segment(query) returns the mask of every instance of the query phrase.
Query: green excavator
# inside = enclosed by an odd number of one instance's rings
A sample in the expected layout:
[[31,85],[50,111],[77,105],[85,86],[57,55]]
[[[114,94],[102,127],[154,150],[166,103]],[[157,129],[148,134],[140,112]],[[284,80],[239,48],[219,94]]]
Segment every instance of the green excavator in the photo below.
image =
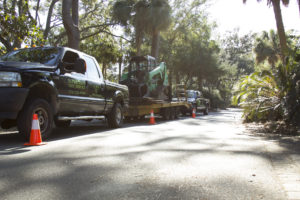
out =
[[136,56],[131,58],[130,63],[124,70],[124,72],[121,78],[120,83],[128,86],[129,90],[129,96],[131,101],[145,101],[150,99],[155,100],[167,101],[171,101],[172,97],[171,94],[171,90],[168,82],[168,78],[166,64],[162,61],[158,66],[155,59],[156,58],[149,56]]

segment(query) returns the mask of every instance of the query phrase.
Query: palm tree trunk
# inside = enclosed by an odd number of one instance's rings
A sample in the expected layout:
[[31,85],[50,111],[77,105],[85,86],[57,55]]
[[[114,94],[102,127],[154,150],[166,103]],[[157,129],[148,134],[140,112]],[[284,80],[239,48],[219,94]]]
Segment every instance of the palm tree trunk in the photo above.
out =
[[277,28],[278,33],[280,42],[282,56],[282,60],[284,61],[284,57],[287,55],[288,51],[287,45],[285,32],[282,18],[280,4],[280,0],[272,0],[273,8],[275,16]]
[[152,56],[157,59],[158,58],[159,48],[159,31],[155,30],[153,30],[152,41],[151,56]]

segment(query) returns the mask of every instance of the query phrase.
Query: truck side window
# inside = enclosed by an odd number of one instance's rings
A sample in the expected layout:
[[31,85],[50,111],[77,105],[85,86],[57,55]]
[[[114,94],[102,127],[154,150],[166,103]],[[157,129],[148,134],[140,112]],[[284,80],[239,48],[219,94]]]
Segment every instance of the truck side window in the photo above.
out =
[[[66,51],[62,60],[66,67],[67,69],[69,64],[71,67],[76,61],[79,57],[79,55],[78,54],[71,51]],[[81,79],[86,79],[86,73],[84,74],[79,73],[75,72],[71,72],[66,74],[70,74],[77,77]]]
[[64,56],[62,60],[64,62],[70,63],[74,64],[78,57],[79,57],[78,54],[75,53],[70,51],[67,51]]
[[87,56],[86,56],[81,57],[85,60],[87,68],[87,71],[86,71],[88,79],[93,81],[98,82],[100,81],[100,77],[99,73],[97,69],[97,65],[95,64],[94,59],[91,58]]

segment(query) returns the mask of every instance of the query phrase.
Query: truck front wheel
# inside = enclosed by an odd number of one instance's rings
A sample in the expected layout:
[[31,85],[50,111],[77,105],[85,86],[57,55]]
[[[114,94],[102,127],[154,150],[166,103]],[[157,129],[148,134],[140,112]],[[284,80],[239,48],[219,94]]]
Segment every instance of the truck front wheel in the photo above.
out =
[[30,135],[32,123],[33,114],[38,114],[38,118],[39,122],[41,135],[43,139],[46,139],[51,133],[53,126],[53,116],[51,107],[48,102],[43,99],[29,99],[25,104],[22,111],[20,113],[17,120],[17,124],[19,132],[24,138],[28,140],[30,137]]
[[122,106],[118,103],[116,103],[111,111],[107,117],[108,125],[111,128],[118,128],[122,126],[123,122],[124,115],[123,112]]

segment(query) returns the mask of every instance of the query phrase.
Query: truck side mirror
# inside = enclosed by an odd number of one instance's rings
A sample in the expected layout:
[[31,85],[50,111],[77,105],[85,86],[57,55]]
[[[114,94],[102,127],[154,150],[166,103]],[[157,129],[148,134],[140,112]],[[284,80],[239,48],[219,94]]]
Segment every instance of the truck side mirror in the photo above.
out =
[[73,68],[75,72],[85,74],[86,70],[86,64],[84,60],[80,58],[78,58],[75,62]]

